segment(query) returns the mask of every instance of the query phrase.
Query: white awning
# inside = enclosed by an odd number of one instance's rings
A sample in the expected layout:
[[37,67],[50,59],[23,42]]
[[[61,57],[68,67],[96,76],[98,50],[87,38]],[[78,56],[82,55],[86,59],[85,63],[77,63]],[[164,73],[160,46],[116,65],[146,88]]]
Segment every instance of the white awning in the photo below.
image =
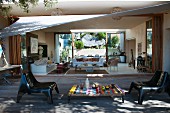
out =
[[8,27],[4,28],[0,33],[0,37],[6,37],[24,33],[38,30],[43,29],[50,27],[51,27],[63,24],[74,22],[87,19],[93,18],[101,16],[105,16],[103,15],[66,15],[68,16],[64,15],[66,16],[41,16],[25,17],[19,17],[19,20],[17,21],[13,24]]
[[3,37],[14,36],[12,35],[22,34],[28,32],[30,32],[38,30],[56,26],[68,23],[79,21],[95,18],[115,16],[122,16],[120,17],[127,16],[141,15],[146,14],[155,14],[162,13],[166,12],[170,10],[170,2],[167,2],[167,3],[141,8],[130,10],[123,11],[115,13],[110,14],[94,15],[72,15],[54,16],[44,16],[24,17],[20,17],[18,21],[8,27],[7,27],[0,31],[0,38]]

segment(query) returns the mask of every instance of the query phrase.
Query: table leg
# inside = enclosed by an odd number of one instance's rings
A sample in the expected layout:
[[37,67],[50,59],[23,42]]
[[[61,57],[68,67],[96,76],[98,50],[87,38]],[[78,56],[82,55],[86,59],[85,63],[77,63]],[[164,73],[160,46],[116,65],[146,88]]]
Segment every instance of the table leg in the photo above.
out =
[[75,67],[75,72],[77,69],[77,64]]
[[124,103],[124,96],[122,96],[122,103]]
[[93,67],[87,67],[86,70],[86,72],[93,72],[93,70],[94,72]]
[[68,103],[70,103],[71,96],[69,94],[68,97]]

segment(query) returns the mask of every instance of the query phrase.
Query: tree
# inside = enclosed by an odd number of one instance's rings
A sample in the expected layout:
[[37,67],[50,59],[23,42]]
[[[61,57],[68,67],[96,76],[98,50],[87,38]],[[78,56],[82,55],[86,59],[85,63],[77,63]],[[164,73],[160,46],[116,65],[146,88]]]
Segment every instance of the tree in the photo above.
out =
[[[2,16],[7,17],[9,17],[9,14],[12,8],[11,6],[5,6],[7,7],[2,6],[5,2],[12,3],[16,4],[18,6],[22,9],[23,9],[24,12],[29,13],[30,12],[30,8],[32,8],[29,6],[37,6],[39,1],[40,0],[0,0],[0,14],[2,14]],[[46,9],[47,9],[53,6],[55,2],[56,3],[59,1],[55,0],[44,0],[44,5]]]
[[113,42],[111,44],[113,48],[116,48],[116,45],[119,41],[119,39],[117,35],[115,36],[113,36],[111,40]]
[[61,56],[62,60],[66,60],[67,56],[68,58],[69,52],[65,47],[62,51]]
[[106,37],[106,33],[104,32],[100,32],[95,35],[98,39],[99,40],[105,39]]
[[84,45],[82,41],[78,40],[79,41],[75,41],[75,46],[77,49],[81,49],[84,48]]

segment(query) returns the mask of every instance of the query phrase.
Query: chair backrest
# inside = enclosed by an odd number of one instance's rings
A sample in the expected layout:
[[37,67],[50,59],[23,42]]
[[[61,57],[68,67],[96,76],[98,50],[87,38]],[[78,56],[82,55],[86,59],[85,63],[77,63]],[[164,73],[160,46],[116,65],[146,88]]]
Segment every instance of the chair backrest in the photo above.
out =
[[30,92],[30,88],[34,86],[34,85],[31,81],[33,80],[29,79],[29,75],[25,73],[22,73],[20,82],[19,91],[23,91]]
[[154,75],[149,82],[150,87],[151,86],[164,87],[166,83],[166,81],[168,77],[168,73],[163,71],[156,71]]
[[35,84],[39,82],[35,79],[35,78],[31,72],[27,73],[28,74],[24,73],[23,73],[21,77],[21,79],[20,86],[26,85],[24,86],[28,88],[28,89],[34,87]]
[[19,90],[23,91],[24,89],[26,92],[30,92],[31,88],[33,88],[37,82],[38,83],[39,83],[35,78],[31,72],[27,73],[28,74],[24,73],[22,74],[20,83]]
[[119,61],[118,57],[117,59],[116,57],[115,59],[111,61],[110,65],[113,66],[117,66]]
[[108,64],[109,64],[114,60],[116,59],[114,58],[112,58],[108,60]]
[[143,56],[138,56],[137,59],[137,66],[144,66],[145,64],[145,60],[141,57]]
[[28,74],[26,74],[26,77],[27,81],[31,88],[32,87],[37,83],[38,83],[38,82],[33,75],[32,72],[28,72]]

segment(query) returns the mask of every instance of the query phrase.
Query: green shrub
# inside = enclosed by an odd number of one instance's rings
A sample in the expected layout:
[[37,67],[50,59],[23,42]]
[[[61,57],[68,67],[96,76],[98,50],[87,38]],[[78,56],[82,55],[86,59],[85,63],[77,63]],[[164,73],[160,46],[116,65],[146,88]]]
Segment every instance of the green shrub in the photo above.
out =
[[77,49],[81,49],[84,48],[84,45],[82,41],[75,41],[75,46]]
[[115,36],[113,36],[111,40],[111,45],[114,49],[116,46],[116,45],[119,41],[119,39],[117,35]]
[[105,39],[106,37],[106,33],[104,32],[100,32],[96,34],[96,36],[98,39],[99,40]]

